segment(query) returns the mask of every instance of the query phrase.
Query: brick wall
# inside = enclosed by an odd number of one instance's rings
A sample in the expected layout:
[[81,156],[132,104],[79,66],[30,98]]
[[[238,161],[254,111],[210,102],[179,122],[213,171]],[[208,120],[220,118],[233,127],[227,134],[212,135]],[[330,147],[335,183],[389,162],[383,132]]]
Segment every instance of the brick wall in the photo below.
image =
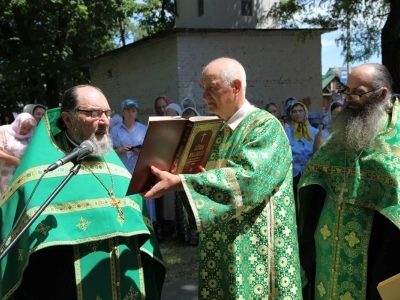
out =
[[153,115],[154,111],[153,104],[157,96],[161,94],[168,94],[173,101],[179,104],[184,97],[194,98],[201,114],[207,114],[207,110],[202,97],[202,90],[199,85],[200,75],[204,66],[213,59],[223,56],[236,58],[244,65],[247,75],[247,99],[259,107],[265,107],[265,103],[272,102],[282,104],[289,96],[294,96],[300,99],[310,96],[312,100],[311,109],[322,112],[321,63],[321,53],[320,32],[315,32],[313,38],[308,37],[304,41],[299,38],[300,31],[246,31],[179,31],[166,36],[137,43],[106,55],[96,60],[90,64],[90,69],[92,84],[100,87],[104,92],[111,105],[112,109],[120,113],[120,104],[124,99],[129,97],[138,100],[140,105],[139,118],[141,122],[146,123],[149,115]]
[[142,123],[147,123],[147,117],[154,114],[154,102],[158,95],[162,94],[166,94],[173,99],[177,99],[177,56],[176,39],[175,34],[167,37],[150,40],[145,43],[142,43],[125,51],[117,51],[116,54],[110,54],[103,57],[90,64],[91,83],[101,88],[105,94],[110,104],[111,108],[120,114],[121,110],[120,105],[123,100],[127,98],[132,98],[138,101],[140,107],[138,117]]
[[247,99],[259,107],[264,107],[269,102],[274,102],[281,105],[288,97],[293,96],[300,100],[304,97],[310,96],[312,100],[311,109],[322,111],[321,64],[321,51],[320,34],[316,33],[313,38],[307,38],[304,42],[299,39],[299,31],[256,31],[200,32],[194,32],[178,33],[178,59],[179,69],[178,77],[179,99],[190,97],[195,99],[201,113],[206,115],[207,111],[202,98],[202,90],[199,85],[200,75],[204,66],[213,59],[224,56],[235,58],[245,67],[247,78]]

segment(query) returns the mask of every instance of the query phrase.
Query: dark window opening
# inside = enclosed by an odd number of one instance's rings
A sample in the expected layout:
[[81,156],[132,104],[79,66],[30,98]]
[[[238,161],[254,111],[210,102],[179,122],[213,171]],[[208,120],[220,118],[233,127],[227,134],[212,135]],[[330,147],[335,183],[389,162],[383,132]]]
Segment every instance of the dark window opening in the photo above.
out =
[[242,0],[241,3],[241,15],[244,16],[252,16],[252,0]]
[[204,15],[204,0],[198,0],[198,16],[200,16]]
[[174,12],[176,16],[179,16],[178,11],[178,3],[177,5],[178,0],[174,0]]

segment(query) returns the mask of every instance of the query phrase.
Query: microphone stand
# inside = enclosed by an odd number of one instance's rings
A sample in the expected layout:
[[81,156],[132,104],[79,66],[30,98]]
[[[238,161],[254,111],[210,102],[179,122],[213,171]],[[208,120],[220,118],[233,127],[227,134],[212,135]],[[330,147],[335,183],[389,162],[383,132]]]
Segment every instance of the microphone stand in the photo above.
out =
[[[5,247],[3,251],[0,252],[0,261],[7,255],[11,248],[19,239],[40,215],[50,203],[62,189],[71,178],[78,173],[81,166],[81,161],[77,161],[74,165],[70,170],[70,172],[67,176],[60,184],[56,189],[43,204],[35,213],[24,226],[21,230],[9,244]],[[7,237],[10,238],[12,237]]]

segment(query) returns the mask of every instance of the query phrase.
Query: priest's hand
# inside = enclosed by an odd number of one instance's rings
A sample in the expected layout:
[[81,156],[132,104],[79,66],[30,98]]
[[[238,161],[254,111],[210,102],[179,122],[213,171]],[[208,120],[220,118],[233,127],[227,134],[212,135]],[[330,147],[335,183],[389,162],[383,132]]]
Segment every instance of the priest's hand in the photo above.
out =
[[181,180],[179,176],[170,173],[165,171],[161,171],[161,170],[151,165],[151,171],[157,178],[157,183],[148,191],[143,194],[142,193],[142,197],[147,200],[154,198],[157,198],[163,195],[169,191],[176,190],[183,191],[183,188]]

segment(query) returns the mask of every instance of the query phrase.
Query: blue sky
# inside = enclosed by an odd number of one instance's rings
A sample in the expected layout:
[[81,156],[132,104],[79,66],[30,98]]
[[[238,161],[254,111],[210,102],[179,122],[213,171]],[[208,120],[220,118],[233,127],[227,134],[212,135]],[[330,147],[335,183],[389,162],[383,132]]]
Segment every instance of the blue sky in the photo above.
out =
[[[341,46],[337,47],[334,40],[339,35],[339,31],[323,34],[321,38],[322,50],[322,68],[321,70],[322,74],[326,74],[330,67],[336,67],[347,66],[344,62],[344,58],[341,54]],[[381,56],[374,55],[368,62],[377,63],[381,63]],[[364,62],[357,62],[353,65],[359,65]]]

